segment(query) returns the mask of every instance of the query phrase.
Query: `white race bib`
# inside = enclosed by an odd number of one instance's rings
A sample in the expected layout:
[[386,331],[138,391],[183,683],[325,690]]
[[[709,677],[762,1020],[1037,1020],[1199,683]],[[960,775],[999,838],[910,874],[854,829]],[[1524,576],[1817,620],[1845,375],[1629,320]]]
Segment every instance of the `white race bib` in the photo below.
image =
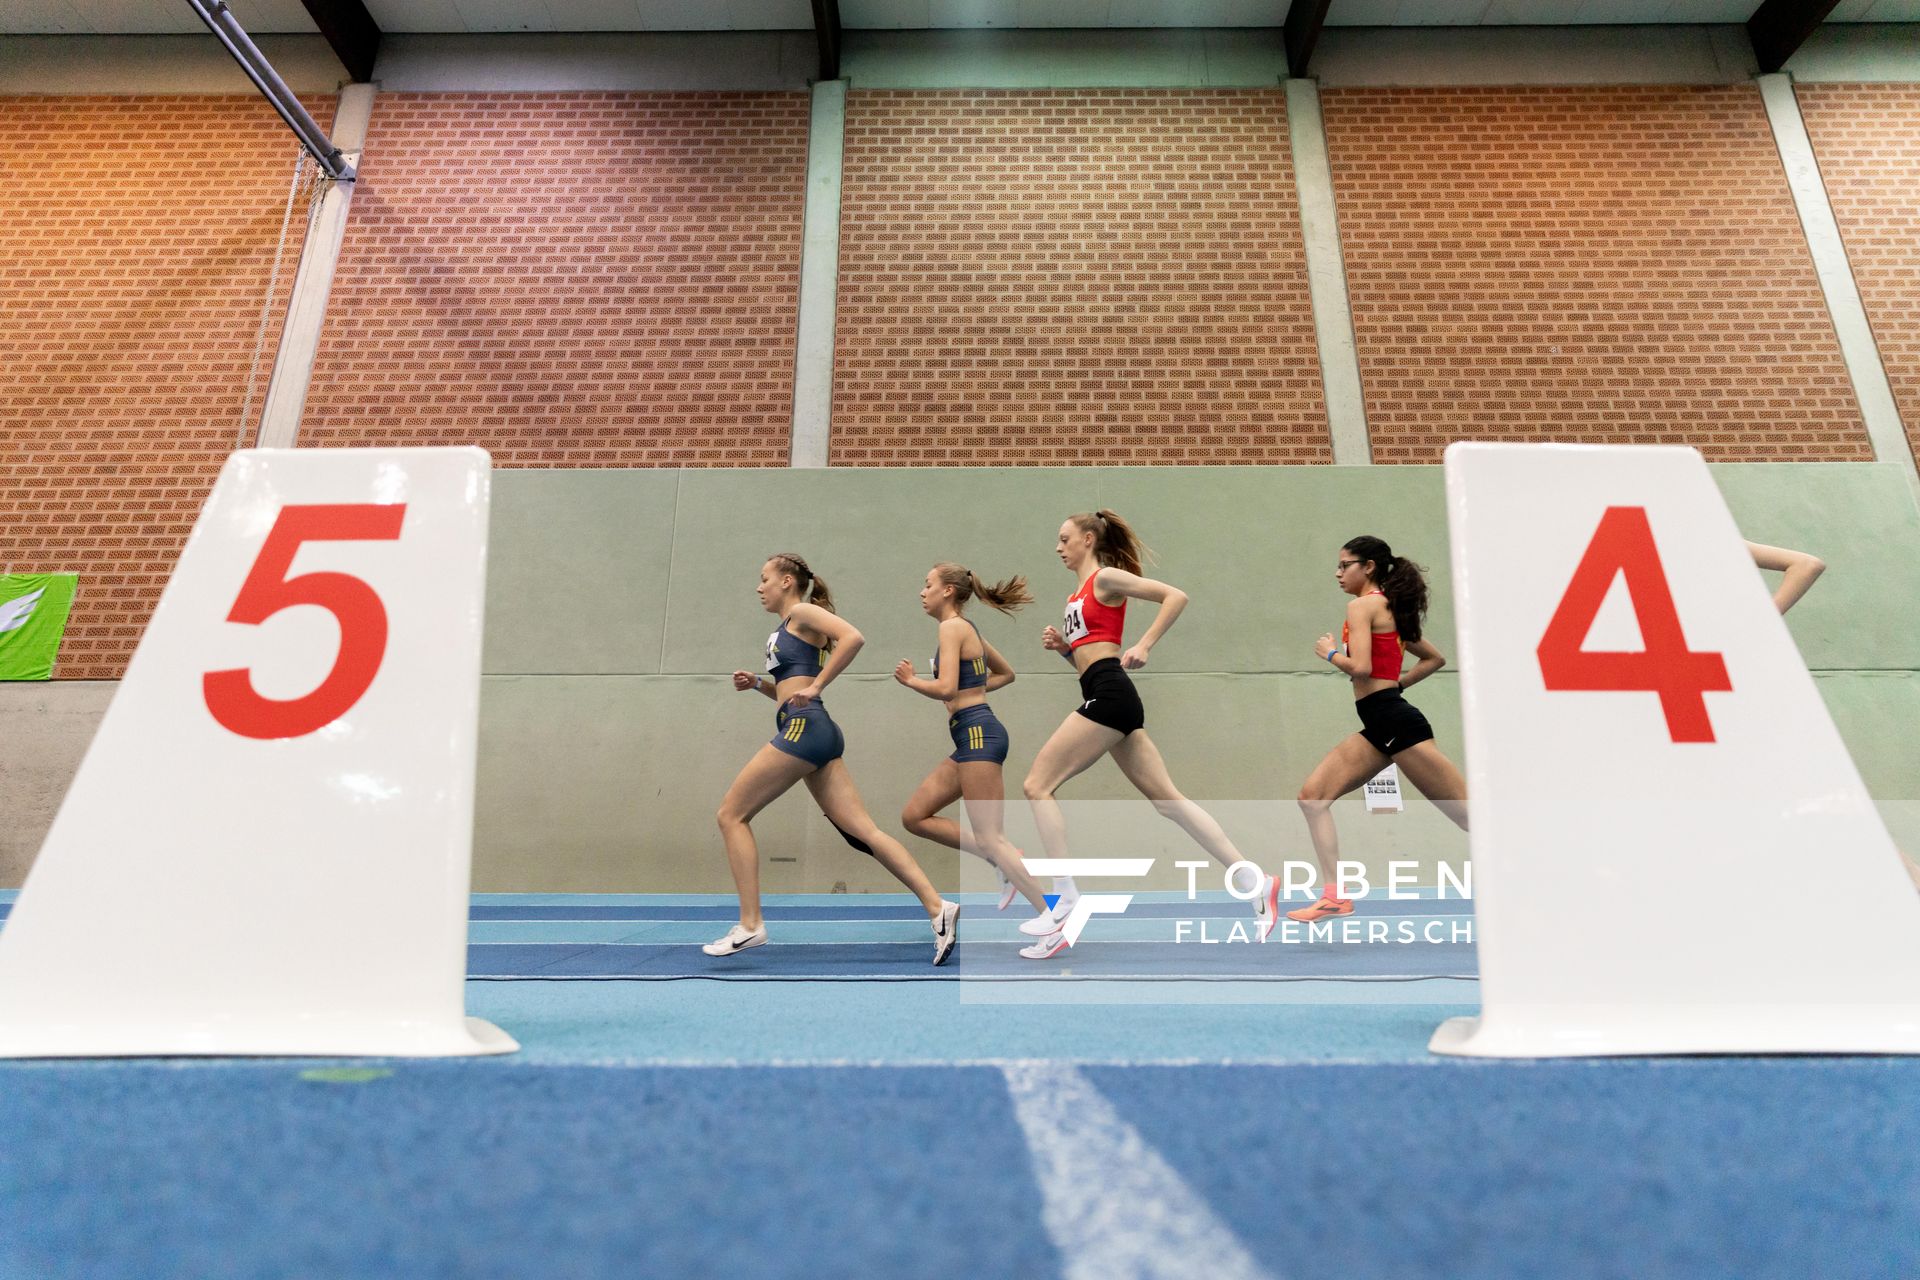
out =
[[1065,639],[1070,645],[1088,635],[1088,628],[1083,617],[1083,599],[1077,598],[1069,601],[1065,611]]

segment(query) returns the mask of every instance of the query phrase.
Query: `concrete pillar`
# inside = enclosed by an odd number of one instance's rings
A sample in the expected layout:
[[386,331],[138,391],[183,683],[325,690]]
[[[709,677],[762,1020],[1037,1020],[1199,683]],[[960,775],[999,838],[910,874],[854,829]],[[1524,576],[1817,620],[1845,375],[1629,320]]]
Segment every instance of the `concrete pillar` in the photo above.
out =
[[[318,197],[318,208],[312,213],[261,418],[257,439],[259,447],[294,447],[344,234],[354,183],[324,181]],[[351,84],[340,91],[331,138],[357,170],[365,143],[374,92],[371,84]]]
[[1903,463],[1915,493],[1920,498],[1920,474],[1859,291],[1788,73],[1773,73],[1756,78],[1840,347],[1877,461]]
[[828,466],[833,384],[842,167],[847,80],[818,82],[813,86],[796,351],[790,466],[816,468]]
[[1334,462],[1339,465],[1370,465],[1370,445],[1329,160],[1317,84],[1311,79],[1289,79],[1284,82],[1294,172]]

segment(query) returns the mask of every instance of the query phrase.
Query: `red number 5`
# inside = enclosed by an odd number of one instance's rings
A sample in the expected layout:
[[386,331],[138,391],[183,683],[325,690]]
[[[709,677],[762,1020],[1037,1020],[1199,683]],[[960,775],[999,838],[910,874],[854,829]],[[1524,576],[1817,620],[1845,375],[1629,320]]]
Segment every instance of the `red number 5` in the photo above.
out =
[[310,541],[389,541],[399,539],[406,504],[292,505],[282,508],[226,619],[230,622],[256,626],[285,608],[312,604],[333,613],[342,632],[334,666],[313,692],[291,700],[266,699],[254,689],[247,667],[205,673],[202,682],[209,713],[223,726],[243,737],[266,740],[304,737],[341,717],[357,703],[372,683],[384,657],[388,628],[386,611],[377,593],[362,579],[333,571],[285,577],[302,543]]
[[[1733,689],[1721,653],[1688,650],[1644,507],[1614,507],[1607,509],[1538,646],[1537,654],[1546,688],[1553,691],[1645,691],[1659,694],[1672,742],[1715,742],[1703,693]],[[1624,574],[1643,641],[1644,652],[1590,652],[1580,648],[1616,575]]]

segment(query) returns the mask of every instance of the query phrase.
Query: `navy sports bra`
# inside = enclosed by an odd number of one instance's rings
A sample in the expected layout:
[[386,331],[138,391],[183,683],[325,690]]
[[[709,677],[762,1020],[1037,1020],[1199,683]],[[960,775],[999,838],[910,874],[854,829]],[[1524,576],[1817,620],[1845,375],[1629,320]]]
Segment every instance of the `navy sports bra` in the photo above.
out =
[[784,618],[782,624],[772,632],[767,641],[765,669],[770,673],[776,684],[786,678],[800,676],[817,676],[822,670],[822,652],[789,632]]
[[[984,654],[985,644],[982,636],[983,656],[973,659],[962,659],[958,680],[957,691],[983,687],[987,682],[989,674],[988,664]],[[939,676],[939,653],[936,648],[932,663],[933,677],[937,680]],[[979,636],[978,627],[969,620],[963,618],[975,631],[977,637]]]

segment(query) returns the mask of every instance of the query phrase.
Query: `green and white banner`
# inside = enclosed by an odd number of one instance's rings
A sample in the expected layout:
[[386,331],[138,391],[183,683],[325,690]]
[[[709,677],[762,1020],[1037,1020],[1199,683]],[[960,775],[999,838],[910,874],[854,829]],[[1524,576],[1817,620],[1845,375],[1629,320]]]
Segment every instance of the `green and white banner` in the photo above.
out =
[[0,576],[0,680],[49,680],[77,586],[77,574],[9,574]]

